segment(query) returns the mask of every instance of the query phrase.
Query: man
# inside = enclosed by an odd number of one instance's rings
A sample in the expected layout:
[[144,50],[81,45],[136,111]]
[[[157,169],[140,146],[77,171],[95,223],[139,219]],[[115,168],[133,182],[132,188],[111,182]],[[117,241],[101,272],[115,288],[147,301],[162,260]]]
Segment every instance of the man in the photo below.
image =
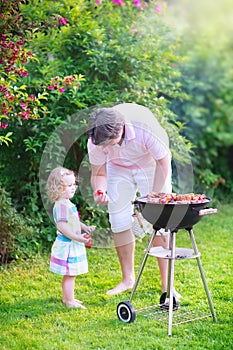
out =
[[[143,196],[151,192],[171,192],[171,157],[168,138],[166,133],[149,109],[140,105],[128,103],[124,103],[110,108],[103,108],[95,110],[90,117],[88,128],[88,153],[92,169],[91,182],[94,199],[100,205],[108,205],[110,223],[114,236],[114,241],[122,273],[122,281],[114,288],[108,291],[107,294],[114,295],[132,288],[134,283],[134,261],[135,241],[132,229],[133,200],[138,192]],[[158,259],[162,283],[162,291],[165,292],[167,287],[167,259]],[[168,236],[155,235],[154,245],[168,248]]]

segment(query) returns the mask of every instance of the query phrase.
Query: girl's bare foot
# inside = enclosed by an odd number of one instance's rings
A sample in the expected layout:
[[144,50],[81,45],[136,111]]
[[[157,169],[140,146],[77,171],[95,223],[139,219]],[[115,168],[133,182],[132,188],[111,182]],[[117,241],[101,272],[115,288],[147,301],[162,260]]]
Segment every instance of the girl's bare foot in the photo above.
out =
[[64,304],[69,308],[81,308],[86,310],[86,307],[84,305],[83,306],[81,302],[74,299],[73,301],[69,301]]
[[[80,304],[84,303],[83,302],[77,299],[75,299],[73,300]],[[66,304],[66,302],[63,298],[62,301],[62,303]]]

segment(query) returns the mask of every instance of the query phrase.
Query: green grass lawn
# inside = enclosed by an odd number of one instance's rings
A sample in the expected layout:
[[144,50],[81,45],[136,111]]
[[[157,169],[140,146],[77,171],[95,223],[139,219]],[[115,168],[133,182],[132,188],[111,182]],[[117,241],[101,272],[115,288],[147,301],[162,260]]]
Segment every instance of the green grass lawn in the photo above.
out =
[[[19,265],[12,265],[0,271],[0,346],[1,350],[52,349],[70,350],[107,349],[117,350],[124,349],[175,349],[179,350],[196,349],[211,349],[216,350],[233,348],[233,284],[232,279],[233,205],[219,205],[217,214],[204,217],[194,228],[195,238],[199,249],[208,284],[216,311],[218,322],[214,323],[212,317],[173,326],[173,334],[170,338],[167,333],[167,319],[163,320],[157,319],[155,313],[147,317],[138,309],[159,303],[161,293],[159,271],[155,258],[149,256],[134,297],[132,303],[136,310],[136,319],[134,323],[124,323],[118,320],[116,313],[116,308],[119,302],[128,300],[130,293],[126,292],[120,295],[111,297],[106,295],[106,291],[120,281],[120,271],[117,258],[114,249],[99,249],[95,248],[88,250],[89,264],[89,273],[76,278],[76,297],[82,300],[88,309],[84,310],[67,309],[61,302],[61,277],[48,271],[49,255],[35,257],[34,262],[26,262]],[[193,312],[194,316],[202,315],[210,311],[195,258],[175,262],[175,287],[182,295],[180,308],[177,312],[188,309]],[[139,270],[144,254],[144,250],[147,246],[147,236],[141,242],[137,241],[136,250],[135,273]],[[188,233],[181,229],[177,235],[177,247],[191,247]],[[186,319],[181,313],[181,319]]]

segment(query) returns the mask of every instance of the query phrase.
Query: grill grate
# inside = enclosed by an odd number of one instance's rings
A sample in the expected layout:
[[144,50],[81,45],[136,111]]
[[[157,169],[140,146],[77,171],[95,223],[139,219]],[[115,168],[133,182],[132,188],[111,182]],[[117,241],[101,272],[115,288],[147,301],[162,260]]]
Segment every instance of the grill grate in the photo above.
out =
[[[173,326],[178,325],[204,319],[204,318],[208,318],[212,316],[208,309],[207,311],[203,310],[195,309],[195,310],[182,306],[177,309],[173,314]],[[157,305],[148,306],[146,307],[137,309],[136,311],[138,316],[140,315],[144,317],[153,318],[154,321],[161,322],[167,322],[168,320],[169,314],[167,310],[162,309],[160,305],[159,304]]]

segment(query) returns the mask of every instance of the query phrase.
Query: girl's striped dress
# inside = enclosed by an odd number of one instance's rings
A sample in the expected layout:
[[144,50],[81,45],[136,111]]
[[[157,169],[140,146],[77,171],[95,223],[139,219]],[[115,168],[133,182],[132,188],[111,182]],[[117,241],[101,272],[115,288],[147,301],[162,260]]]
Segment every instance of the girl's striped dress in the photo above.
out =
[[[50,271],[61,275],[74,276],[88,272],[88,265],[85,244],[68,238],[63,235],[57,230],[57,236],[55,241],[52,247],[51,253],[50,264]],[[74,232],[81,231],[80,222],[78,212],[76,207],[70,200],[66,199],[62,199],[55,202],[53,210],[53,215],[55,223],[57,223],[60,221],[66,221],[73,231]]]

